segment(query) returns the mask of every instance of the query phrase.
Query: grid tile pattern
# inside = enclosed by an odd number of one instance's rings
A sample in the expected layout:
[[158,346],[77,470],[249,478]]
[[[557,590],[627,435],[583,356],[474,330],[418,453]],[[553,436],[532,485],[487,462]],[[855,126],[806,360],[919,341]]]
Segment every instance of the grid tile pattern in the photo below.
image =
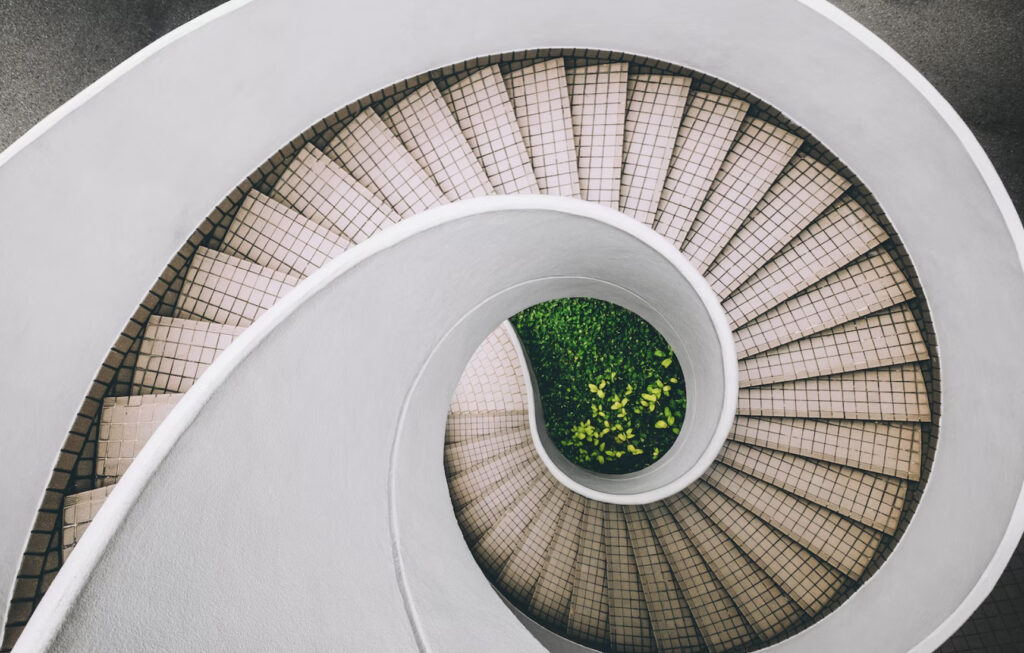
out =
[[523,445],[530,442],[531,434],[528,427],[524,423],[523,427],[503,429],[495,433],[478,435],[456,442],[446,442],[444,453],[444,466],[448,477],[463,473],[493,458],[513,451]]
[[580,525],[579,544],[573,574],[574,580],[566,631],[573,637],[592,646],[603,647],[609,643],[609,613],[606,576],[606,560],[603,538],[603,505],[594,501],[585,501],[583,516]]
[[525,411],[527,407],[525,380],[520,369],[518,356],[508,330],[512,327],[505,322],[489,335],[473,355],[462,375],[451,403],[450,412],[507,411]]
[[739,361],[740,386],[751,386],[920,361],[928,358],[927,348],[914,316],[908,306],[902,305],[842,325],[743,360]]
[[846,575],[856,579],[864,572],[881,540],[881,533],[851,521],[829,510],[797,497],[767,483],[720,464],[714,464],[704,478],[711,485]]
[[763,639],[770,639],[780,634],[802,617],[801,609],[785,595],[766,574],[748,560],[740,550],[687,499],[681,493],[665,502],[681,526],[687,533],[696,549],[733,601],[751,628]]
[[502,75],[497,65],[492,65],[472,74],[447,88],[442,94],[455,116],[466,138],[485,171],[492,186],[499,194],[538,193],[539,189]]
[[400,217],[391,206],[353,178],[350,174],[312,145],[307,144],[295,156],[280,177],[270,193],[273,198],[292,206],[313,222],[328,228],[354,243],[360,243],[378,230],[399,221]]
[[724,651],[750,642],[755,638],[732,601],[675,520],[663,501],[644,506],[648,518],[680,589],[698,627],[702,640],[710,651]]
[[930,421],[930,408],[923,376],[919,365],[913,364],[843,374],[740,389],[737,410],[737,415],[869,420],[917,421]]
[[551,491],[541,500],[541,507],[536,517],[528,523],[522,544],[515,550],[501,571],[497,584],[510,599],[524,610],[528,610],[530,599],[546,562],[548,553],[558,529],[561,513],[569,497],[569,491],[562,485],[555,483]]
[[889,422],[837,421],[774,418],[770,419],[736,416],[729,438],[736,441],[915,481],[919,480],[922,454],[921,425],[913,423]]
[[844,579],[838,572],[814,556],[797,543],[703,481],[699,481],[687,489],[686,493],[703,514],[719,527],[727,538],[735,544],[797,603],[810,615],[822,610],[842,586]]
[[154,394],[122,397],[111,397],[104,399],[98,432],[95,473],[97,485],[102,487],[116,483],[125,472],[140,450],[182,396],[178,394]]
[[431,82],[425,84],[388,110],[382,117],[419,165],[431,175],[447,199],[451,201],[492,194],[494,190],[453,115],[443,99],[435,83]]
[[670,566],[662,551],[646,517],[643,507],[627,505],[622,507],[639,574],[653,634],[658,651],[678,651],[686,649],[696,649],[702,646],[695,622],[677,585]]
[[727,296],[775,255],[850,187],[850,182],[821,162],[801,154],[769,190],[760,206],[738,230],[722,251],[706,275],[713,290],[721,297]]
[[750,104],[740,99],[704,92],[697,92],[692,94],[674,149],[672,159],[661,194],[655,226],[656,231],[681,248],[693,222],[734,140]]
[[457,517],[466,539],[472,545],[479,541],[520,498],[526,491],[541,475],[541,465],[535,456],[515,465],[515,470],[508,474],[500,481],[488,489],[484,486],[480,486],[467,497],[474,500],[457,512]]
[[906,494],[906,482],[889,476],[877,475],[833,464],[817,462],[791,454],[763,449],[728,441],[719,454],[719,460],[733,468],[871,527],[891,535],[895,532]]
[[267,268],[301,279],[311,274],[350,246],[350,241],[325,227],[309,220],[296,211],[275,200],[256,191],[250,191],[225,234],[221,247],[222,252],[247,259]]
[[574,139],[578,156],[578,167],[582,198],[588,201],[599,203],[618,210],[623,155],[628,69],[627,63],[605,63],[571,68],[567,72],[567,82],[570,98]]
[[536,456],[531,444],[522,444],[508,454],[491,459],[449,479],[449,488],[453,504],[457,513],[511,476],[521,473],[518,467],[535,461]]
[[504,410],[450,413],[446,425],[446,445],[450,445],[476,439],[483,436],[492,435],[529,428],[529,416],[527,410],[508,411]]
[[915,296],[914,290],[888,251],[881,249],[872,252],[850,265],[826,277],[806,290],[772,309],[734,333],[738,359],[745,358],[909,300]]
[[767,262],[721,303],[734,328],[743,324],[843,267],[888,239],[885,230],[855,201],[846,199],[841,201],[823,217],[814,222],[791,242],[773,259]]
[[579,198],[581,194],[565,70],[562,59],[549,59],[505,74],[505,80],[517,120],[541,193]]
[[222,351],[242,332],[243,328],[185,319],[152,316],[144,332],[132,379],[131,395],[185,392]]
[[802,143],[802,139],[783,129],[757,118],[748,118],[743,124],[736,142],[726,157],[709,194],[696,218],[684,244],[682,251],[700,272],[704,273],[767,191]]
[[539,577],[531,598],[530,611],[539,621],[558,629],[563,629],[569,618],[571,597],[579,578],[573,572],[580,545],[581,525],[584,509],[584,501],[582,497],[570,491],[561,513],[557,531],[549,547],[543,571]]
[[298,279],[231,255],[201,247],[196,252],[189,267],[174,313],[174,317],[206,320],[231,326],[249,326],[257,317],[270,308],[298,283]]
[[113,489],[113,486],[106,486],[80,493],[67,496],[64,502],[62,513],[62,546],[61,551],[62,561],[66,561],[77,543],[81,539],[89,525]]
[[326,153],[337,161],[360,183],[378,196],[385,199],[401,217],[408,217],[441,203],[443,198],[441,189],[416,161],[373,109],[368,108],[359,114],[337,134],[330,143]]
[[603,504],[604,512],[603,532],[606,557],[606,569],[609,609],[609,637],[611,645],[615,650],[634,653],[643,653],[654,649],[654,642],[650,618],[625,520],[621,507],[613,504]]
[[656,74],[633,74],[628,77],[627,106],[624,134],[624,154],[622,166],[619,210],[650,226],[654,224],[662,191],[684,113],[691,80],[686,77]]
[[539,473],[521,496],[477,542],[473,550],[482,567],[493,575],[498,575],[514,552],[519,549],[526,534],[528,526],[535,518],[542,508],[542,503],[555,486],[555,479],[548,474]]

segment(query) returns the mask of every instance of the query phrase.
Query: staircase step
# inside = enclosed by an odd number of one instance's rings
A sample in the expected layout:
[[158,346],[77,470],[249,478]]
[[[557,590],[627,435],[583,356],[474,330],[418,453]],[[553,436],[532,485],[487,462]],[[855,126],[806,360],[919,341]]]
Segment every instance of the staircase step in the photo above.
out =
[[496,64],[482,69],[457,82],[443,91],[442,95],[454,114],[462,131],[486,173],[493,188],[500,194],[538,193],[539,189],[502,75]]
[[906,481],[888,476],[874,474],[834,464],[818,462],[791,454],[764,449],[734,442],[727,442],[719,454],[719,460],[733,468],[829,509],[865,525],[892,535],[898,525],[907,492]]
[[915,296],[914,290],[888,251],[877,249],[848,266],[833,273],[734,332],[738,359],[743,359],[907,301]]
[[508,561],[502,569],[497,584],[513,603],[525,608],[528,604],[540,577],[559,526],[561,515],[569,499],[569,490],[556,482],[551,490],[541,501],[540,509],[534,518],[527,524],[521,545],[513,551]]
[[842,587],[845,579],[837,571],[813,555],[800,545],[739,504],[701,480],[687,488],[687,496],[711,521],[801,607],[812,616],[823,609]]
[[511,475],[518,474],[518,467],[538,460],[532,443],[525,443],[504,456],[493,458],[449,479],[449,487],[453,505],[457,512],[473,502],[483,497],[491,490]]
[[97,437],[95,476],[97,485],[102,486],[112,485],[117,482],[164,419],[181,398],[182,394],[152,394],[104,398],[102,407]]
[[541,511],[544,502],[557,483],[549,473],[539,473],[531,484],[513,504],[472,548],[482,567],[494,574],[499,574],[513,554],[519,549],[526,535],[528,527]]
[[741,387],[747,387],[920,361],[928,359],[927,347],[913,314],[907,304],[899,306],[852,321],[828,330],[739,361],[739,378]]
[[628,82],[628,63],[606,63],[567,69],[567,82],[570,98],[574,140],[578,158],[578,167],[582,198],[617,210],[619,206]]
[[286,205],[256,191],[251,191],[243,201],[230,225],[220,248],[224,253],[244,258],[270,269],[299,278],[304,278],[310,275],[350,246],[349,240],[324,226],[318,225]]
[[650,226],[654,225],[663,188],[685,111],[691,80],[687,77],[659,74],[632,74],[628,78],[627,107],[624,134],[624,149],[619,206],[620,211]]
[[837,421],[784,418],[761,418],[736,416],[730,436],[732,440],[744,443],[915,481],[919,480],[922,453],[921,424],[902,422]]
[[349,173],[313,145],[307,144],[298,152],[274,186],[271,195],[274,199],[289,204],[313,222],[329,229],[355,243],[359,243],[383,228],[398,222],[400,217],[391,206],[353,178]]
[[174,317],[205,320],[231,326],[248,326],[286,294],[298,283],[299,279],[234,256],[199,246],[191,261],[174,312]]
[[832,566],[855,580],[864,573],[881,541],[881,533],[845,518],[832,511],[790,494],[765,482],[720,464],[714,464],[704,478],[712,486]]
[[919,365],[911,364],[841,374],[740,389],[736,414],[755,416],[896,421],[930,421],[930,412],[926,386]]
[[62,510],[61,561],[66,562],[77,543],[81,539],[89,525],[115,486],[111,485],[71,495],[65,496]]
[[480,436],[501,434],[505,433],[518,434],[524,429],[529,430],[529,414],[525,409],[516,411],[497,410],[450,413],[447,420],[445,437],[447,445],[473,440]]
[[581,524],[583,517],[585,500],[579,495],[568,491],[568,498],[561,512],[557,531],[548,549],[543,569],[533,590],[530,602],[530,614],[535,616],[540,622],[556,629],[563,629],[569,618],[571,598],[576,580],[574,573],[575,563],[580,546]]
[[229,326],[195,320],[157,316],[151,316],[145,328],[133,375],[131,395],[177,393],[185,392],[222,351],[243,331],[243,327]]
[[621,506],[603,503],[604,511],[603,531],[606,560],[606,573],[609,609],[609,638],[612,648],[617,651],[643,653],[654,649],[654,639],[646,599],[641,585],[637,563],[631,546],[627,524]]
[[474,353],[461,376],[450,405],[450,412],[473,412],[503,410],[527,410],[527,388],[509,325],[506,323],[492,331]]
[[642,506],[626,505],[622,509],[628,528],[630,542],[633,549],[647,610],[658,651],[682,651],[696,649],[702,646],[696,624],[676,583],[670,566],[655,537]]
[[692,93],[676,143],[660,199],[655,227],[657,231],[681,248],[697,214],[734,140],[749,107],[749,103],[738,99],[706,92]]
[[478,542],[489,530],[495,526],[504,514],[514,506],[542,474],[542,465],[535,456],[521,463],[516,463],[514,471],[478,494],[476,499],[456,511],[456,515],[467,541],[471,546]]
[[804,612],[759,568],[750,562],[736,545],[709,520],[684,495],[680,494],[667,500],[666,505],[673,514],[711,571],[729,595],[747,622],[762,640],[769,640],[779,635],[802,618]]
[[830,206],[850,187],[851,183],[826,165],[808,156],[800,155],[769,190],[761,204],[736,232],[706,274],[712,288],[719,297],[726,297],[772,258]]
[[603,538],[603,505],[595,501],[586,500],[580,527],[580,539],[572,575],[573,585],[566,630],[570,636],[586,644],[597,647],[606,647],[609,642],[609,612],[606,576],[606,560]]
[[820,219],[812,223],[772,259],[759,269],[721,303],[734,329],[740,326],[852,262],[885,241],[888,236],[882,227],[870,217],[860,204],[850,199],[842,199]]
[[563,59],[555,58],[518,69],[504,75],[514,111],[541,193],[580,198],[580,185],[572,126],[571,113]]
[[726,156],[709,193],[690,230],[682,249],[683,253],[700,272],[704,273],[760,201],[802,144],[802,139],[781,128],[757,118],[746,118],[734,146]]
[[428,82],[399,102],[381,117],[421,167],[431,175],[448,200],[452,201],[493,194],[494,190],[468,142],[434,82]]
[[531,434],[527,428],[501,430],[495,433],[483,434],[457,442],[446,442],[444,449],[444,463],[446,475],[450,477],[466,472],[476,466],[499,456],[509,453],[531,441]]
[[750,643],[756,638],[735,605],[673,517],[665,502],[657,502],[644,506],[649,521],[668,562],[687,606],[691,612],[707,650],[717,653]]
[[325,154],[336,160],[360,183],[378,196],[385,199],[401,217],[405,218],[442,203],[443,195],[441,190],[372,108],[367,108],[350,121],[330,142]]

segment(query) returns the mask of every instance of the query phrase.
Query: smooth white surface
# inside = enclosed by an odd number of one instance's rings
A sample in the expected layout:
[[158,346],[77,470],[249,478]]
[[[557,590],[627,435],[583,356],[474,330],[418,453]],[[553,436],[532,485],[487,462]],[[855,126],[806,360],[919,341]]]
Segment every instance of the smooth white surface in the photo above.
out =
[[[0,403],[6,426],[0,463],[0,585],[9,594],[42,493],[74,413],[115,335],[180,245],[218,200],[282,144],[329,112],[379,88],[431,68],[492,52],[562,45],[637,52],[714,74],[773,104],[824,142],[871,187],[906,243],[929,300],[942,356],[943,394],[942,432],[931,479],[914,520],[888,562],[848,603],[817,625],[776,648],[797,651],[840,650],[843,642],[857,650],[889,651],[928,650],[953,631],[990,590],[1024,528],[1018,503],[1024,471],[1024,443],[1018,434],[1024,411],[1018,399],[1024,356],[1018,342],[1024,299],[1019,220],[988,161],[959,118],[925,81],[887,47],[824,2],[732,0],[633,3],[630,13],[610,2],[524,0],[513,7],[497,0],[456,0],[426,4],[405,0],[357,5],[319,0],[256,0],[223,8],[219,20],[201,20],[176,31],[62,109],[0,158],[0,213],[5,235],[0,244],[3,363]],[[358,26],[339,37],[338,25]]]

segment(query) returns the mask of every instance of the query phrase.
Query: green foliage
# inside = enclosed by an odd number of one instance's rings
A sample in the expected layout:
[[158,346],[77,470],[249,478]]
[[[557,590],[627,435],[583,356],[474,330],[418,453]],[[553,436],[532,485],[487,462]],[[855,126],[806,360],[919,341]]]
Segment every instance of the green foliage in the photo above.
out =
[[511,318],[535,370],[548,434],[566,457],[585,468],[605,473],[626,473],[647,467],[667,451],[677,437],[685,412],[686,400],[681,368],[667,343],[650,324],[626,309],[593,298],[569,298],[537,304]]

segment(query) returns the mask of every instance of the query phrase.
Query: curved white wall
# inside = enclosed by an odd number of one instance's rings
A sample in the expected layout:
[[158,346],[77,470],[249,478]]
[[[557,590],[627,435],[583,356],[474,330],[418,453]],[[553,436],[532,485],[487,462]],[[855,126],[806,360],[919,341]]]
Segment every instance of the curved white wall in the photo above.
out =
[[893,53],[822,2],[725,0],[620,3],[470,0],[424,3],[408,0],[355,5],[321,0],[235,2],[169,36],[83,94],[0,156],[0,213],[6,237],[0,242],[1,341],[5,343],[0,399],[5,431],[0,467],[0,585],[9,593],[38,504],[68,426],[113,337],[185,238],[222,196],[285,142],[327,113],[380,87],[441,65],[499,51],[571,45],[636,52],[704,71],[736,84],[784,111],[834,151],[870,187],[906,243],[928,297],[942,358],[943,392],[942,434],[928,487],[913,522],[885,566],[841,610],[779,647],[810,651],[835,648],[829,629],[850,629],[859,650],[896,651],[932,647],[953,631],[992,587],[1024,525],[1015,510],[1024,476],[1024,442],[1015,434],[1024,415],[1018,396],[1024,362],[1018,335],[1024,304],[1020,225],[1005,193],[973,138],[935,91]]

